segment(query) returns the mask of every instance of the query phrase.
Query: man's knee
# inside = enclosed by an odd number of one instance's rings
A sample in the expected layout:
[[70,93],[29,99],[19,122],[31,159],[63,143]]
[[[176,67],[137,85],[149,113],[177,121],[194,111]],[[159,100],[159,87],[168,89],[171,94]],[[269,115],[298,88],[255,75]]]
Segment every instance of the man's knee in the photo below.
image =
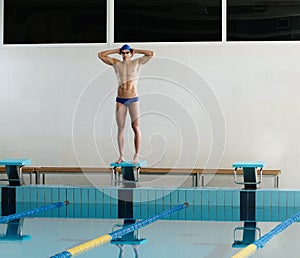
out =
[[139,124],[138,122],[133,122],[131,125],[133,130],[136,132],[139,132],[140,131]]
[[125,129],[125,126],[118,126],[118,132],[120,133],[124,133]]

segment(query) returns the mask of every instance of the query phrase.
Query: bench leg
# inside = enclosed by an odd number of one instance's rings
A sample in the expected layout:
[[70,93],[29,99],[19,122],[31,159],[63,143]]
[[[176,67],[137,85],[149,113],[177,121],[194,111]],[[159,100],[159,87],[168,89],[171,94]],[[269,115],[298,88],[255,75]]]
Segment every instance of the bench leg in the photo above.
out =
[[277,188],[279,187],[279,177],[277,174],[274,178],[274,187]]
[[198,181],[197,174],[192,174],[192,187],[197,187],[198,185]]
[[35,174],[35,182],[37,185],[40,184],[40,172],[36,171]]
[[204,179],[204,175],[202,174],[200,175],[201,187],[204,187],[204,183],[205,183]]

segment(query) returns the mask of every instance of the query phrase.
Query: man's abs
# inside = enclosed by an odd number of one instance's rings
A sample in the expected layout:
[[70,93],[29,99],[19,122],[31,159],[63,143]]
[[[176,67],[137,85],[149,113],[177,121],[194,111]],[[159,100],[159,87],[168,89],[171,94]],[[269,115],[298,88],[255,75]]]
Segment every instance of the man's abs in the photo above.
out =
[[135,82],[133,81],[129,81],[120,85],[119,84],[118,91],[118,97],[123,98],[133,98],[137,96],[138,96]]
[[132,98],[138,96],[137,92],[137,88],[136,88],[139,77],[141,66],[138,61],[134,60],[127,62],[120,62],[114,65],[119,85],[118,92],[118,97],[125,98]]

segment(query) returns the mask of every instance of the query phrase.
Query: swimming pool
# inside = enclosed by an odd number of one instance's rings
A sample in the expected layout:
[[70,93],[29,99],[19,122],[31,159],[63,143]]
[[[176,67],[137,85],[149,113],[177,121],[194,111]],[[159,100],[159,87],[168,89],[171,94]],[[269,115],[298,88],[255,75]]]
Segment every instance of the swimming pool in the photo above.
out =
[[[129,189],[109,187],[103,188],[80,187],[30,186],[16,187],[16,213],[57,201],[69,200],[70,204],[61,208],[39,214],[32,218],[21,219],[18,225],[24,235],[29,237],[23,241],[8,241],[3,238],[9,232],[16,231],[16,225],[0,224],[1,244],[1,257],[48,257],[86,241],[111,232],[123,225],[125,217],[118,201],[121,192],[131,196],[133,201],[131,209],[133,219],[146,218],[180,203],[187,201],[191,205],[186,209],[141,229],[135,233],[135,239],[146,240],[138,247],[140,258],[197,257],[230,257],[241,249],[232,246],[242,247],[242,241],[248,241],[254,236],[251,232],[255,231],[255,238],[268,232],[280,222],[300,210],[299,200],[300,192],[291,190],[273,190],[241,191],[240,189],[190,188],[139,188]],[[300,223],[296,223],[277,236],[262,249],[258,250],[252,257],[298,257],[297,242]],[[82,254],[78,257],[106,257],[120,257],[120,248],[115,244],[108,243]],[[132,245],[124,245],[124,257],[136,257]],[[253,208],[251,199],[255,197],[255,204]],[[3,198],[3,186],[0,194]],[[14,230],[9,230],[9,225]]]

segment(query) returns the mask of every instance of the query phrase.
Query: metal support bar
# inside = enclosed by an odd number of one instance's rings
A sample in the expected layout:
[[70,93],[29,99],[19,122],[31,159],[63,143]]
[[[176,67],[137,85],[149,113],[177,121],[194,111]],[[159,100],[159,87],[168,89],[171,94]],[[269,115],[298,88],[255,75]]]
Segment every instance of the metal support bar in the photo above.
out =
[[[251,185],[257,185],[261,183],[262,181],[262,168],[260,168],[259,173],[259,179],[257,182],[256,178],[257,172],[256,174],[256,169],[255,167],[251,168],[243,168],[244,181],[238,181],[237,176],[237,168],[238,170],[237,166],[234,170],[234,181],[236,184]],[[247,179],[251,178],[251,181]]]

